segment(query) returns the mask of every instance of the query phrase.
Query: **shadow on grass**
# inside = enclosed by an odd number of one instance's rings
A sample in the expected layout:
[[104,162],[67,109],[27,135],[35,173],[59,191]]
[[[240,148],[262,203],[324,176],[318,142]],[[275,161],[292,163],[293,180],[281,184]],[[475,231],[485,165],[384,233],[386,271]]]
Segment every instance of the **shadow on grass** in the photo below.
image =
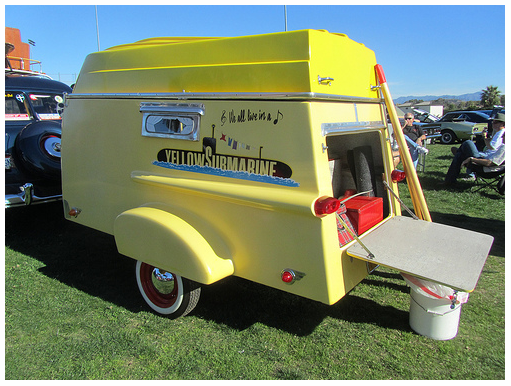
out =
[[494,256],[503,257],[505,256],[505,221],[481,218],[476,218],[464,215],[453,214],[445,213],[431,212],[431,217],[433,222],[439,223],[481,233],[490,235],[494,237],[494,241],[489,254]]
[[[397,292],[401,292],[407,294],[409,293],[409,288],[403,280],[401,274],[394,270],[395,273],[384,272],[376,270],[372,274],[367,277],[363,282],[369,285],[379,287],[385,287],[393,290]],[[386,279],[401,280],[402,284],[396,284],[389,281],[373,280],[374,277],[380,277]]]
[[328,317],[337,319],[352,323],[371,324],[395,330],[411,331],[408,322],[409,314],[392,306],[383,306],[371,300],[350,294],[344,297],[335,304],[330,306],[244,280],[240,278],[230,277],[204,288],[201,296],[201,300],[193,314],[201,318],[214,321],[242,331],[256,323],[261,323],[300,336],[308,335]]
[[134,275],[134,261],[118,253],[113,236],[64,220],[61,202],[27,207],[6,209],[5,216],[6,227],[5,242],[7,247],[31,257],[45,264],[38,270],[47,276],[56,279],[65,284],[119,305],[133,311],[144,309],[137,302],[140,297]]
[[[149,311],[139,293],[135,278],[135,261],[117,253],[114,237],[68,221],[63,218],[61,203],[9,209],[5,214],[6,227],[5,242],[7,247],[37,260],[44,264],[38,271],[69,286],[122,307],[132,312]],[[229,277],[212,285],[202,287],[201,300],[191,315],[226,325],[239,330],[245,329],[258,322],[297,335],[309,335],[327,316],[353,323],[369,323],[392,329],[409,331],[408,313],[391,306],[383,306],[371,300],[348,294],[334,305],[329,306],[236,277]],[[367,280],[370,285],[388,285],[378,281],[371,281],[370,276]],[[402,291],[401,287],[388,282],[389,287]]]
[[[489,235],[494,237],[494,241],[490,250],[489,255],[501,257],[505,257],[505,221],[481,218],[475,218],[470,216],[448,213],[430,212],[431,218],[433,222],[446,225],[468,230]],[[422,240],[423,245],[427,246],[428,241],[434,243],[436,240]],[[402,216],[410,217],[408,213],[404,212],[403,211]],[[453,244],[457,242],[457,240],[453,240]]]
[[477,195],[494,200],[503,200],[505,199],[504,195],[500,195],[493,187],[485,186],[482,182],[464,181],[460,178],[455,185],[448,186],[442,185],[446,174],[442,172],[430,171],[424,173],[419,173],[419,180],[424,191],[437,191],[460,192],[470,192],[475,195]]
[[438,160],[445,160],[452,161],[453,157],[452,153],[447,155],[442,155],[434,157]]
[[[6,210],[6,227],[5,242],[8,247],[33,258],[45,265],[38,270],[45,275],[93,296],[98,297],[133,312],[149,311],[138,291],[134,273],[135,261],[118,253],[112,236],[64,220],[60,203],[52,204]],[[219,282],[202,288],[201,300],[192,315],[207,320],[211,320],[239,330],[245,329],[258,322],[299,336],[310,334],[327,316],[352,323],[373,324],[386,328],[409,331],[408,312],[351,294],[347,295],[334,305],[329,306],[236,277],[229,277]],[[504,257],[504,221],[499,221],[433,212],[432,217],[435,222],[489,234],[496,238],[490,254]],[[407,292],[407,286],[379,280],[374,277],[396,279],[400,274],[377,272],[363,282],[372,286],[385,286],[398,292]]]

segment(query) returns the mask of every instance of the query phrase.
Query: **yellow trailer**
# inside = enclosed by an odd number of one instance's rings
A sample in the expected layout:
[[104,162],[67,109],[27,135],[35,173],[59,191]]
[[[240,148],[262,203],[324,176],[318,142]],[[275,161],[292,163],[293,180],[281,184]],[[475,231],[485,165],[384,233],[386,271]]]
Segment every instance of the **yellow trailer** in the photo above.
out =
[[[492,237],[401,216],[395,181],[391,140],[386,121],[387,111],[374,52],[344,35],[320,30],[307,30],[263,35],[228,38],[155,38],[116,47],[87,56],[72,94],[67,96],[63,122],[62,159],[64,212],[67,219],[113,235],[120,253],[137,260],[137,282],[144,298],[154,311],[175,317],[190,312],[197,303],[201,287],[234,275],[327,304],[336,303],[378,264],[468,291],[473,291],[492,243]],[[453,263],[453,246],[445,245],[422,250],[404,237],[395,237],[405,228],[409,233],[413,227],[434,237],[456,237],[465,247],[461,257],[457,251],[456,270],[448,272]],[[406,170],[421,212],[429,215],[414,170]]]

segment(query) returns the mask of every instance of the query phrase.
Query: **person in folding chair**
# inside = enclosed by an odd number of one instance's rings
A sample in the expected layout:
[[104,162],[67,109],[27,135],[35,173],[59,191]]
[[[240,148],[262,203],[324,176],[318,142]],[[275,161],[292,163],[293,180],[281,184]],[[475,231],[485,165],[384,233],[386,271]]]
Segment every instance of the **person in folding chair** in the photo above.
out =
[[[505,144],[502,144],[491,160],[485,159],[480,159],[471,157],[465,160],[462,164],[462,166],[467,166],[467,170],[469,170],[475,174],[476,180],[479,179],[484,183],[473,191],[478,191],[488,186],[496,190],[499,194],[504,195],[505,193]],[[497,163],[502,159],[502,163]]]
[[486,147],[484,151],[480,152],[473,141],[468,140],[462,143],[460,147],[451,149],[454,155],[454,158],[450,166],[445,178],[444,184],[448,186],[455,184],[460,172],[462,166],[467,166],[467,177],[464,179],[475,180],[475,175],[472,169],[473,165],[479,165],[488,166],[501,165],[505,159],[505,148],[504,144],[505,132],[505,115],[500,113],[494,118],[493,125],[493,134],[492,138],[485,138]]
[[405,122],[402,128],[403,133],[409,149],[411,157],[416,169],[418,164],[419,154],[428,154],[429,150],[422,146],[422,141],[426,139],[426,136],[423,131],[421,127],[414,124],[414,115],[411,113],[406,113],[404,117]]

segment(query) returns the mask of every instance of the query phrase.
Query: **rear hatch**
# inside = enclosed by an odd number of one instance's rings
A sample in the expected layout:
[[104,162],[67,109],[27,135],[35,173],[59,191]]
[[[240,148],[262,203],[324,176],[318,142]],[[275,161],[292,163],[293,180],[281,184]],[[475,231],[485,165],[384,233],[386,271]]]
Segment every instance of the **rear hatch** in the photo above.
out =
[[[347,252],[349,256],[384,266],[461,290],[469,292],[474,289],[484,265],[493,241],[493,237],[471,231],[403,216],[395,216],[396,210],[392,208],[393,202],[383,181],[385,173],[391,173],[385,166],[385,151],[383,131],[376,127],[366,127],[361,130],[327,136],[327,141],[334,197],[345,200],[349,194],[359,193],[372,198],[367,198],[367,203],[361,210],[359,203],[350,204],[349,200],[345,202],[347,214],[360,240],[349,242]],[[353,238],[340,237],[340,241],[344,240],[348,242]],[[360,227],[360,222],[364,222],[364,226]],[[378,206],[375,201],[380,201]]]

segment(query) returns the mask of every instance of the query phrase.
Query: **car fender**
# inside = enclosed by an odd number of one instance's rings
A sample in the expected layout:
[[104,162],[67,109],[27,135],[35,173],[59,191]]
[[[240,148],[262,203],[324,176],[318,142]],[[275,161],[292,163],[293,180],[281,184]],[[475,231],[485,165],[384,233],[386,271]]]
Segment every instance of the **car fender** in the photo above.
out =
[[440,127],[441,131],[449,130],[455,133],[459,132],[459,128],[455,125],[443,125]]
[[458,138],[459,139],[469,139],[472,134],[472,128],[474,124],[470,123],[460,122],[449,122],[448,124],[442,125],[441,126],[441,131],[448,130],[450,130],[455,133],[455,134]]
[[114,221],[114,235],[118,250],[120,253],[203,284],[211,284],[234,273],[234,267],[231,259],[219,257],[205,238],[191,225],[180,217],[161,209],[149,207],[139,207],[122,212]]

